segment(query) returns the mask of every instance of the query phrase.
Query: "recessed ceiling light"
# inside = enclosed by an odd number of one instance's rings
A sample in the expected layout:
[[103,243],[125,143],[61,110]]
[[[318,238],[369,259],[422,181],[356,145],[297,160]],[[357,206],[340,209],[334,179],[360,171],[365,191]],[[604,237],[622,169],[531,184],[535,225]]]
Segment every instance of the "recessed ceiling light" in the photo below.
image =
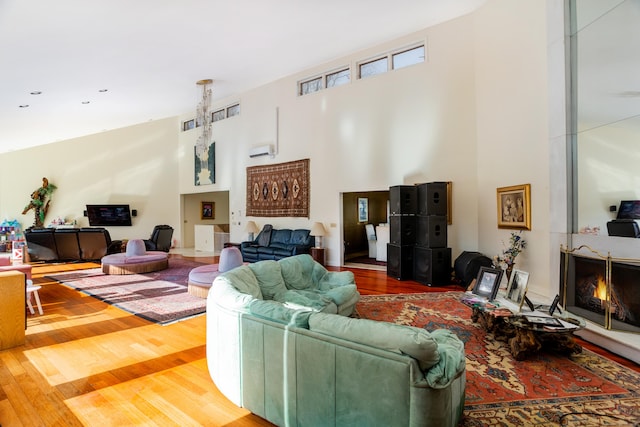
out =
[[98,90],[98,92],[103,93],[108,91],[108,89],[102,89]]
[[18,106],[20,107],[18,108],[25,108],[29,107],[29,104],[23,104]]
[[82,101],[82,104],[86,104],[85,105],[90,103],[90,101]]
[[43,93],[40,91],[33,91],[29,93],[32,95],[39,95]]

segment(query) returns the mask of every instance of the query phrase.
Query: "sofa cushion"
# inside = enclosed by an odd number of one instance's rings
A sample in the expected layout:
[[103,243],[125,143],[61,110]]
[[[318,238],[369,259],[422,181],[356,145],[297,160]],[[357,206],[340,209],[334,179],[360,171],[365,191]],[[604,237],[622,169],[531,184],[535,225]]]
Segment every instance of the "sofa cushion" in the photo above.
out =
[[426,330],[410,326],[401,325],[365,319],[355,319],[342,316],[320,313],[313,313],[309,319],[309,329],[315,331],[343,339],[410,356],[417,360],[420,367],[424,372],[439,362],[438,344]]
[[269,246],[275,246],[285,244],[289,244],[291,237],[291,229],[282,229],[278,230],[274,229],[271,234],[271,238]]
[[290,238],[289,243],[293,245],[305,245],[309,244],[309,240],[310,230],[303,229],[292,230]]
[[268,300],[272,300],[277,293],[285,292],[287,290],[282,275],[280,266],[277,261],[269,260],[259,262],[247,265],[252,272],[257,280],[264,299]]
[[257,316],[278,322],[308,329],[309,325],[308,320],[312,310],[308,309],[294,309],[287,307],[280,303],[275,301],[255,300],[251,302],[249,308],[251,313]]
[[221,274],[214,279],[214,284],[219,281],[233,287],[242,293],[247,294],[254,298],[263,299],[263,295],[257,279],[252,270],[247,265],[243,265],[234,269]]
[[340,305],[344,304],[349,301],[358,293],[356,285],[345,285],[341,286],[335,287],[326,291],[322,291],[322,294],[331,299],[336,305]]
[[[332,300],[317,292],[301,290],[287,290],[284,292],[280,292],[275,295],[273,299],[283,304],[288,305],[293,308],[307,308],[316,311],[325,311],[325,308],[331,304]],[[335,312],[335,309],[330,309],[330,312]]]
[[298,256],[284,258],[278,261],[281,267],[282,274],[287,288],[292,289],[303,289],[316,288],[317,286],[312,274],[316,264],[321,278],[327,270],[320,264],[315,262],[310,255],[305,254]]

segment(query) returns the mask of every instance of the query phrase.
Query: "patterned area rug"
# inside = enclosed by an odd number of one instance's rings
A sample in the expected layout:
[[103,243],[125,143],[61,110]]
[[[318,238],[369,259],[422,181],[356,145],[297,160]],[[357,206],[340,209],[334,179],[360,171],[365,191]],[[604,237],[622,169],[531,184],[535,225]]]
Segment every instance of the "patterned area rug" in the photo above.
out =
[[509,352],[506,343],[497,341],[471,320],[471,309],[459,302],[461,292],[442,292],[439,293],[362,296],[356,307],[358,317],[415,326],[430,330],[442,328],[454,331],[465,344],[467,367],[466,402],[462,426],[591,426],[595,425],[618,426],[632,426],[640,420],[640,374],[585,349],[580,354],[569,356],[542,352],[523,361],[516,361]]
[[203,313],[206,309],[206,300],[195,297],[187,293],[188,274],[193,268],[204,264],[186,260],[169,258],[169,268],[155,272],[143,274],[123,275],[104,275],[100,268],[77,271],[45,276],[148,320],[161,324],[167,324]]

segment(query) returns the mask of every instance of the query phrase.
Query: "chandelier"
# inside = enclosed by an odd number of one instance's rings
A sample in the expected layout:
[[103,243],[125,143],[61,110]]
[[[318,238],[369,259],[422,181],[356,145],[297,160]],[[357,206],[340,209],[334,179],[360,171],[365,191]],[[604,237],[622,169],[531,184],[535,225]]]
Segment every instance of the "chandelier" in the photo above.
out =
[[205,154],[211,142],[212,133],[211,128],[212,123],[211,106],[212,91],[210,87],[214,80],[210,79],[204,79],[196,82],[196,84],[202,87],[202,98],[197,107],[196,120],[196,127],[201,127],[201,133],[196,143],[196,154],[201,158],[205,158]]

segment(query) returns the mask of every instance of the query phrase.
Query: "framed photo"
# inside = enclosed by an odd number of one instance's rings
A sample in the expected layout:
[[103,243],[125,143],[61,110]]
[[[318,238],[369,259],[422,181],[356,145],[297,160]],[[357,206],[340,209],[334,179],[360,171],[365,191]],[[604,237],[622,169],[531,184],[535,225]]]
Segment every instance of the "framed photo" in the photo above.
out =
[[368,222],[368,198],[358,198],[358,222]]
[[490,302],[494,299],[498,291],[503,273],[503,269],[492,268],[482,266],[479,270],[475,286],[472,292],[479,296],[486,297]]
[[531,211],[530,188],[530,184],[523,184],[514,186],[497,188],[497,210],[498,228],[524,229],[531,230]]
[[201,219],[214,219],[215,217],[215,203],[213,202],[201,202]]
[[519,270],[514,269],[507,287],[506,299],[518,305],[518,310],[521,311],[523,303],[524,303],[529,275],[530,273]]

